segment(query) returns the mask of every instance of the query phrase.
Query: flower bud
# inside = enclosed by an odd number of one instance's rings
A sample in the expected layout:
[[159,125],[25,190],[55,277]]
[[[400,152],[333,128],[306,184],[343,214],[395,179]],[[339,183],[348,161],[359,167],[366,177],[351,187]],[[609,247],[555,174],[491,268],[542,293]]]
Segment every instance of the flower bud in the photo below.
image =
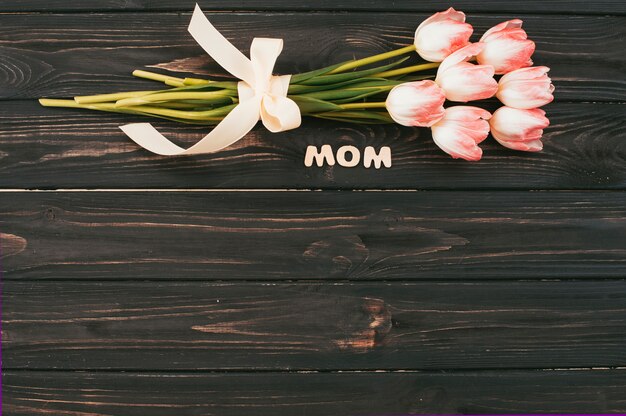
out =
[[498,87],[497,81],[493,78],[494,74],[494,70],[492,66],[488,65],[477,65],[466,62],[482,50],[483,45],[479,43],[474,43],[466,46],[458,50],[445,59],[441,64],[438,70],[435,82],[444,90],[446,98],[451,101],[464,102],[489,98],[493,96],[496,92]]
[[472,26],[465,22],[465,13],[454,10],[452,7],[445,11],[437,13],[422,22],[418,27],[415,33],[414,43],[418,54],[425,60],[433,62],[441,62],[453,52],[468,44],[473,30]]
[[489,124],[487,120],[492,116],[489,112],[481,108],[468,106],[454,106],[446,109],[443,118],[431,127],[434,142],[443,150],[454,158],[460,158],[471,161],[477,161],[481,159],[482,155],[482,151],[478,144],[482,142],[489,134]]
[[537,108],[533,109],[517,109],[504,106],[495,111],[490,121],[492,135],[499,143],[508,148],[516,150],[534,152],[542,150],[543,146],[541,139],[543,133],[543,129],[549,125],[549,120],[545,116],[545,111]]
[[478,63],[493,66],[496,74],[505,74],[514,70],[532,65],[531,57],[535,49],[535,43],[527,38],[526,32],[521,28],[522,24],[522,20],[518,19],[503,22],[489,29],[482,37],[479,41],[485,44],[485,47],[477,57]]
[[551,83],[551,79],[547,75],[549,68],[544,66],[539,67],[534,67],[522,68],[508,73],[501,78],[499,82],[498,91],[496,95],[504,105],[511,107],[521,109],[530,109],[540,107],[549,103],[554,99],[553,95],[554,87]]
[[442,90],[433,81],[427,80],[414,82],[405,83],[395,86],[389,93],[385,105],[393,120],[399,124],[406,126],[414,126],[429,127],[443,117],[445,96]]

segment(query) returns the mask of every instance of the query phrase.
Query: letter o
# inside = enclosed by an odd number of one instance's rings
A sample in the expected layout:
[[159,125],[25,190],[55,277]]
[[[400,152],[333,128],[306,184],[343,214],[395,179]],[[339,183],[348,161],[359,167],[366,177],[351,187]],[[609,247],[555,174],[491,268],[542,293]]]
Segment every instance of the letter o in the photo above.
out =
[[[355,167],[360,161],[360,151],[356,147],[349,145],[343,146],[338,149],[336,156],[336,160],[339,165],[343,167]],[[350,161],[347,161],[345,157],[348,152],[352,155]]]

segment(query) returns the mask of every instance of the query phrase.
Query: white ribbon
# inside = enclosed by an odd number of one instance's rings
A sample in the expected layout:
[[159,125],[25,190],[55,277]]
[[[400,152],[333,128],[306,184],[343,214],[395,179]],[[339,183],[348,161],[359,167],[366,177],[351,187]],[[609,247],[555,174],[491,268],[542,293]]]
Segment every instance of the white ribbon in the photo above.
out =
[[239,104],[208,134],[194,145],[187,149],[183,149],[163,136],[150,123],[140,123],[128,124],[120,127],[132,140],[149,151],[161,155],[183,155],[209,153],[223,149],[245,136],[257,123],[260,118],[265,126],[270,132],[279,132],[299,127],[301,122],[300,110],[295,102],[287,97],[288,88],[291,75],[273,76],[272,71],[277,58],[282,51],[283,39],[253,38],[249,59],[236,48],[211,24],[197,4],[196,5],[188,30],[201,47],[220,65],[231,74],[241,80],[238,85]]

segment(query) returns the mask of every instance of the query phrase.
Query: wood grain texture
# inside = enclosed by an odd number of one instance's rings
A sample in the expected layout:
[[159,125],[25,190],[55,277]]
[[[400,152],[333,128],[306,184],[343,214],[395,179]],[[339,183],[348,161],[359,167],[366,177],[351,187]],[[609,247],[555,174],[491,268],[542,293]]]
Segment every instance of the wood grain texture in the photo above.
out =
[[[198,0],[197,3],[207,10],[336,10],[357,11],[361,10],[374,11],[419,11],[433,13],[449,6],[468,12],[518,12],[521,7],[519,3],[499,0],[449,0],[444,5],[438,0],[395,0],[391,2],[383,0],[307,0],[294,2],[285,0],[229,0],[228,2],[212,0]],[[152,10],[185,12],[193,8],[196,0],[175,1],[163,0],[134,0],[130,1],[114,0],[101,0],[97,2],[86,0],[4,0],[0,5],[0,11],[107,11],[135,11]],[[569,14],[573,13],[596,14],[626,14],[626,4],[619,0],[588,1],[580,0],[527,0],[522,4],[525,11],[531,10],[535,13],[556,13]]]
[[12,238],[14,251],[4,258],[5,279],[199,279],[203,280],[278,279],[369,280],[392,279],[447,279],[624,278],[626,268],[626,193],[616,192],[286,192],[28,192],[6,193],[0,204],[0,229]]
[[[489,139],[480,165],[453,161],[434,146],[427,130],[308,121],[296,131],[273,135],[258,127],[242,141],[218,154],[187,158],[159,158],[137,148],[116,126],[142,118],[39,107],[33,98],[159,87],[129,76],[135,67],[214,75],[225,74],[195,43],[186,30],[194,1],[148,0],[7,0],[0,3],[0,189],[145,188],[146,192],[0,192],[0,259],[3,275],[3,406],[8,415],[343,415],[433,413],[626,412],[626,154],[625,1],[561,0],[516,2],[455,0],[445,4],[466,11],[478,34],[502,20],[520,16],[537,46],[535,63],[550,66],[558,100],[547,108],[551,120],[542,154],[523,154],[505,150]],[[289,2],[283,0],[203,1],[200,6],[212,13],[214,24],[246,54],[253,36],[280,36],[287,41],[276,72],[293,73],[410,44],[417,23],[443,6],[437,1],[326,0]],[[306,145],[392,146],[394,167],[384,170],[302,167]],[[156,121],[159,128],[180,143],[193,144],[207,129]],[[421,189],[429,192],[346,192],[333,189]],[[323,192],[243,191],[250,188],[327,189]]]
[[[546,108],[552,124],[545,132],[543,152],[532,154],[505,149],[491,138],[483,142],[484,156],[480,163],[470,163],[452,159],[434,144],[429,129],[408,128],[394,125],[368,126],[306,119],[299,129],[278,134],[270,133],[260,126],[234,145],[218,153],[191,157],[159,157],[140,148],[119,130],[118,125],[146,119],[77,110],[41,108],[35,101],[0,101],[0,187],[45,189],[68,188],[217,188],[440,189],[626,189],[626,104],[551,104]],[[303,163],[307,146],[330,144],[337,149],[342,145],[353,145],[362,150],[367,146],[391,148],[393,166],[387,169],[345,168],[338,165],[306,168]],[[207,133],[206,129],[157,120],[156,124],[168,137],[189,146]]]
[[589,370],[585,371],[542,371],[423,373],[261,373],[251,374],[125,373],[5,372],[4,404],[7,411],[16,416],[37,415],[145,416],[186,415],[217,415],[224,416],[250,414],[261,416],[323,416],[332,415],[355,416],[382,414],[433,414],[566,413],[622,413],[626,411],[626,401],[623,393],[626,388],[626,376],[623,370]]
[[[131,70],[142,67],[157,68],[212,75],[224,75],[225,71],[212,61],[187,32],[190,13],[54,14],[0,14],[0,98],[38,98],[42,96],[60,97],[126,90],[151,88],[154,83],[131,78]],[[306,71],[350,59],[386,51],[412,43],[416,26],[428,14],[333,13],[215,13],[211,18],[216,27],[240,49],[247,51],[253,37],[279,37],[287,40],[276,67],[277,73],[293,73]],[[480,33],[503,20],[517,17],[524,18],[524,26],[537,45],[534,62],[552,67],[551,76],[556,86],[556,100],[611,101],[626,101],[624,40],[626,36],[626,17],[593,16],[531,15],[518,13],[514,15],[472,15],[470,21],[475,27],[477,40]]]
[[58,282],[5,282],[3,326],[3,365],[5,369],[28,368],[34,369],[201,370],[326,370],[527,368],[616,367],[626,363],[626,281],[427,283],[369,283],[333,284],[245,283],[231,284],[188,282],[102,282]]

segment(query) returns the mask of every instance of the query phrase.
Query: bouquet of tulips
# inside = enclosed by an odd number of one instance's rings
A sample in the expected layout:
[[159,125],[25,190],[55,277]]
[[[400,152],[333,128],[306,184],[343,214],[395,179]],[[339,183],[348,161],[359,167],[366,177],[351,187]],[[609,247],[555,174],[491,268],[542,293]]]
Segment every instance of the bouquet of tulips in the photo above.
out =
[[[549,68],[542,66],[533,67],[531,59],[535,46],[522,28],[522,21],[518,19],[503,22],[491,28],[475,43],[469,42],[474,28],[465,21],[465,14],[450,8],[423,21],[416,30],[413,44],[390,52],[354,60],[291,76],[285,96],[296,104],[301,115],[357,123],[398,123],[405,126],[427,127],[431,129],[434,142],[452,157],[475,161],[481,159],[482,151],[478,145],[491,133],[498,142],[508,148],[525,151],[538,151],[542,149],[541,137],[549,122],[540,107],[552,101],[554,88],[548,75]],[[169,88],[150,91],[136,91],[76,97],[72,100],[41,99],[40,103],[45,106],[78,108],[158,117],[186,123],[217,125],[236,107],[241,99],[237,81],[193,77],[181,78],[136,69],[132,75],[164,83]],[[496,96],[503,105],[492,114],[481,107],[452,104],[489,99]],[[415,52],[427,62],[416,65],[405,65],[406,60]],[[375,63],[397,59],[383,66]]]

